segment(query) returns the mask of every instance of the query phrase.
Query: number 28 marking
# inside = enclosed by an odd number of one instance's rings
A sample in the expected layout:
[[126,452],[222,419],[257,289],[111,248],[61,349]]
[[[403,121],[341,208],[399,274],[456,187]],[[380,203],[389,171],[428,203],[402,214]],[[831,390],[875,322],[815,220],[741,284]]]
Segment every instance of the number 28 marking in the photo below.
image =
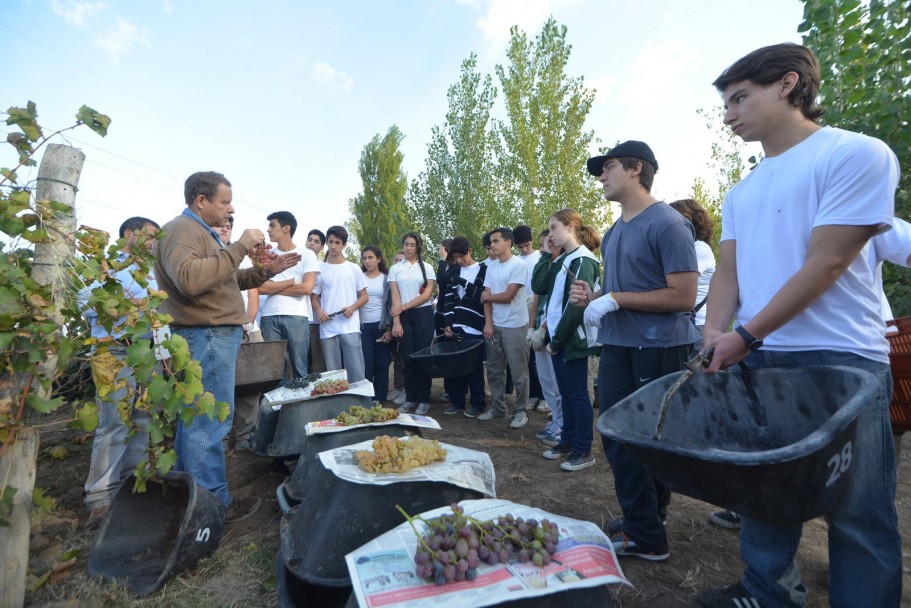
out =
[[852,461],[852,442],[850,441],[845,444],[840,452],[833,455],[829,460],[827,465],[830,469],[830,474],[826,484],[826,488],[832,485],[850,468]]

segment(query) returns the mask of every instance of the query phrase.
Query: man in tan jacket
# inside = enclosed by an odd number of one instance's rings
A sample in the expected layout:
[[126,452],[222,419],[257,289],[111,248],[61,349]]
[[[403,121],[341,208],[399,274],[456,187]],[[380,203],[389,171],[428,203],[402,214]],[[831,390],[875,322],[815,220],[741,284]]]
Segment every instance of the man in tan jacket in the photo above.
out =
[[214,395],[215,399],[229,404],[231,415],[223,422],[200,414],[187,426],[179,419],[175,442],[177,457],[176,469],[189,472],[200,486],[212,492],[225,503],[227,522],[240,521],[255,513],[261,504],[259,496],[233,501],[228,491],[222,441],[230,430],[233,416],[235,363],[242,336],[242,327],[247,321],[241,290],[256,288],[272,276],[296,264],[301,259],[298,254],[290,254],[276,257],[263,268],[238,269],[242,260],[258,244],[265,242],[262,230],[246,229],[238,240],[227,246],[222,244],[217,231],[233,213],[231,184],[222,174],[214,172],[197,172],[185,181],[186,210],[164,226],[155,272],[159,285],[169,295],[159,309],[173,317],[172,333],[185,337],[192,357],[201,363],[203,388]]

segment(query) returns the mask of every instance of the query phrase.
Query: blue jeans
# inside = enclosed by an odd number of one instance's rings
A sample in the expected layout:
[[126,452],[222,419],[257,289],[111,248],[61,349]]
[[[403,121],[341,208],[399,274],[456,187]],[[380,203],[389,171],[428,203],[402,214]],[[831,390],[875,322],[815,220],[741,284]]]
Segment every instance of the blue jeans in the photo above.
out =
[[478,358],[475,366],[468,375],[456,378],[446,378],[446,385],[452,406],[462,408],[466,407],[466,398],[470,398],[471,407],[482,412],[486,406],[484,367],[484,356],[485,342],[482,335],[469,334],[460,327],[453,328],[453,333],[461,337],[463,343],[467,345],[474,342],[481,342],[481,354]]
[[232,427],[234,404],[234,387],[236,359],[242,338],[242,328],[238,326],[213,326],[209,327],[174,327],[172,332],[183,337],[187,342],[191,358],[200,362],[202,370],[202,382],[204,390],[212,393],[217,401],[229,403],[230,415],[222,422],[204,415],[197,415],[188,427],[179,418],[175,440],[177,455],[176,469],[190,473],[198,485],[211,492],[222,500],[226,507],[230,506],[232,500],[228,492],[223,447],[222,442]]
[[379,322],[363,323],[361,339],[366,379],[372,382],[374,387],[374,399],[382,402],[388,398],[389,379],[389,368],[391,361],[391,355],[388,343],[377,342],[386,331],[379,329]]
[[568,361],[564,359],[563,354],[559,352],[551,357],[554,371],[561,396],[562,410],[561,445],[570,447],[573,453],[585,455],[590,454],[593,440],[593,409],[588,390],[588,357]]
[[[260,323],[262,336],[265,341],[271,341],[285,339],[287,343],[288,360],[294,378],[307,378],[308,372],[307,358],[310,345],[310,330],[309,319],[305,316],[283,315],[262,316]],[[287,365],[280,386],[284,386],[287,376]]]
[[[138,429],[132,437],[128,437],[130,429],[122,420],[116,404],[127,397],[129,391],[136,390],[136,381],[130,366],[124,366],[117,375],[116,381],[125,380],[127,386],[119,389],[101,398],[95,397],[98,410],[98,422],[92,447],[89,472],[85,484],[85,504],[90,511],[110,505],[123,480],[133,472],[137,464],[145,459],[149,436],[145,429],[150,419],[149,413],[130,409],[131,419]],[[126,358],[126,348],[113,346],[108,348],[109,352],[123,362]]]
[[[814,365],[843,365],[862,369],[875,375],[881,383],[873,403],[861,412],[853,451],[854,471],[849,494],[826,515],[829,539],[829,604],[834,607],[875,606],[881,608],[898,607],[901,601],[902,573],[901,546],[895,507],[896,465],[889,416],[892,382],[889,366],[849,353],[830,351],[785,352],[761,350],[751,354],[745,361],[748,368],[795,367]],[[764,607],[806,607],[807,588],[801,583],[795,557],[802,531],[802,524],[775,525],[742,516],[741,556],[747,567],[741,581]]]
[[324,360],[328,370],[345,369],[349,384],[365,379],[365,362],[361,339],[361,331],[356,333],[338,334],[329,338],[320,338]]

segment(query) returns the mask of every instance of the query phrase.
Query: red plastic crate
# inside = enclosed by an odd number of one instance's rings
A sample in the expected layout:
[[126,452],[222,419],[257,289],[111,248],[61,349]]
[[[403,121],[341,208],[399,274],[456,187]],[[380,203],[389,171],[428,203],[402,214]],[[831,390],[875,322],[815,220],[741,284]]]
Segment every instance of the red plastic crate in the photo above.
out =
[[887,334],[890,344],[890,365],[894,383],[892,400],[890,404],[890,415],[893,431],[899,433],[911,430],[911,317],[902,317],[894,321],[894,325],[898,328],[899,332]]

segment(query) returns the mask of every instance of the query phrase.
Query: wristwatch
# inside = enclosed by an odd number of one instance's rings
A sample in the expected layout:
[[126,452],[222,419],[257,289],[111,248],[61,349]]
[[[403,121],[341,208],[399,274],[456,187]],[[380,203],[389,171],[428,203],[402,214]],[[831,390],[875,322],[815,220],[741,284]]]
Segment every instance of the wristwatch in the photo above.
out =
[[763,340],[753,336],[741,325],[736,327],[734,331],[745,341],[747,348],[751,351],[755,351],[759,349],[763,346]]

